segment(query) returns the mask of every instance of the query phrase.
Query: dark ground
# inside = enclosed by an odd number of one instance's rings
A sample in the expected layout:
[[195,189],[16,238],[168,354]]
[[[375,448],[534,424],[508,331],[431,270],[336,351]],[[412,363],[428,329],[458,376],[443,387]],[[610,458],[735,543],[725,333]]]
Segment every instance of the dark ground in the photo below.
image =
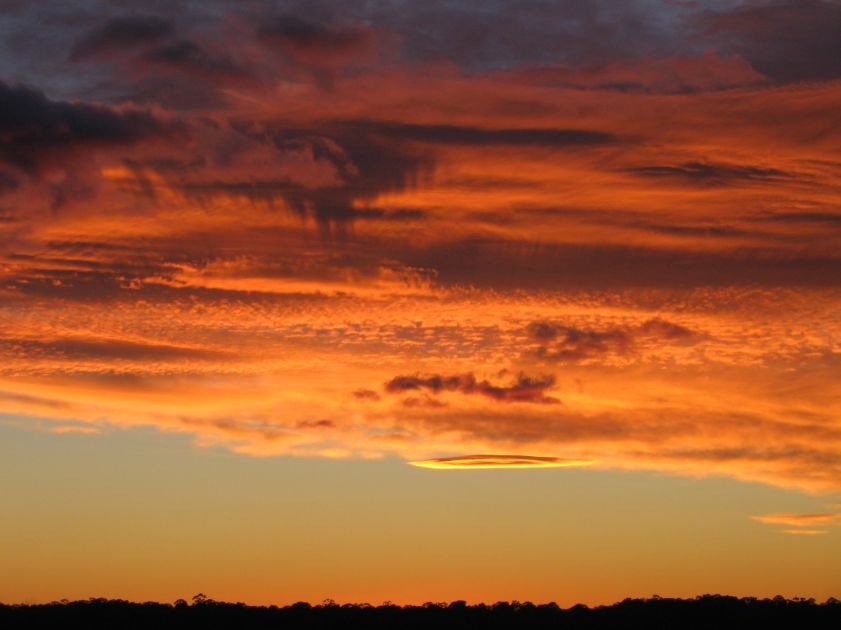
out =
[[444,628],[664,628],[761,628],[841,628],[841,602],[833,598],[822,604],[810,599],[762,599],[707,595],[688,600],[662,598],[628,599],[614,605],[591,608],[581,605],[563,609],[554,604],[534,604],[527,602],[500,602],[490,605],[467,605],[463,602],[429,603],[419,606],[349,604],[341,605],[328,601],[314,607],[304,602],[282,607],[262,607],[212,601],[198,594],[191,605],[181,599],[174,604],[99,599],[34,605],[0,605],[0,628],[144,628],[287,628],[294,629],[363,628],[367,629],[394,628],[437,630]]

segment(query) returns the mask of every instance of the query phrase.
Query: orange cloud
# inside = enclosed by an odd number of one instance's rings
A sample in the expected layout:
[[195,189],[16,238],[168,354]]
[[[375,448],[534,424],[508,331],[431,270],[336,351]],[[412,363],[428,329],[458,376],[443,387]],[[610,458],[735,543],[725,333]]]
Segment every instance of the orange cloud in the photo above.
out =
[[448,470],[453,469],[489,469],[512,468],[553,468],[576,467],[591,465],[592,461],[521,455],[466,455],[460,456],[408,462],[412,466],[423,468]]
[[[185,40],[170,21],[112,21],[79,35],[87,65],[112,50],[115,33],[132,32],[139,56],[118,67],[162,67],[180,74],[196,102],[149,84],[149,73],[126,73],[139,104],[110,105],[52,98],[30,88],[4,87],[1,104],[28,112],[27,125],[11,117],[0,152],[0,395],[5,411],[42,423],[154,427],[192,434],[201,446],[220,445],[248,455],[433,458],[442,453],[500,453],[594,462],[594,466],[700,476],[721,475],[817,493],[841,490],[841,404],[834,393],[841,360],[841,279],[837,103],[839,83],[771,84],[742,58],[731,55],[667,55],[631,61],[461,72],[451,66],[380,60],[380,31],[363,24],[317,24],[281,17],[252,28],[249,46],[232,46],[229,66],[210,42]],[[287,63],[330,74],[314,81],[275,70]],[[249,81],[233,80],[236,68],[247,68]]]
[[782,513],[780,514],[775,514],[756,516],[752,516],[753,519],[767,524],[778,524],[798,526],[799,527],[819,525],[831,525],[841,523],[841,513],[818,513],[810,514]]

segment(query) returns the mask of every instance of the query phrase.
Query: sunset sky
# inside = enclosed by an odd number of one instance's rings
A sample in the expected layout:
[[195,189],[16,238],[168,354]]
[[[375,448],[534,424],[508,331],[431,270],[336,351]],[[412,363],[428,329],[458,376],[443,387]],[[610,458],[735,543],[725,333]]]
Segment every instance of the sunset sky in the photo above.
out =
[[169,601],[197,594],[252,603],[523,600],[599,604],[637,595],[841,596],[841,3],[833,0],[503,0],[111,1],[0,1],[0,602],[35,602],[96,596]]

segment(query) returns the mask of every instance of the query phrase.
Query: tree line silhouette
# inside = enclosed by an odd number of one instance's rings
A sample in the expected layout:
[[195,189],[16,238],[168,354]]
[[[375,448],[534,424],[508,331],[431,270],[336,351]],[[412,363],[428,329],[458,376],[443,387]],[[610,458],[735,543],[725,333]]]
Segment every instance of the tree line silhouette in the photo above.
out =
[[440,630],[444,628],[479,628],[592,629],[638,627],[646,629],[783,627],[800,628],[841,628],[841,601],[831,598],[823,603],[804,598],[787,599],[780,596],[769,599],[715,595],[705,595],[690,599],[660,598],[630,599],[608,606],[589,607],[581,604],[565,609],[554,603],[538,604],[517,601],[470,605],[463,601],[400,606],[388,602],[375,606],[367,604],[339,604],[329,599],[317,605],[301,602],[286,606],[256,606],[215,601],[200,593],[189,603],[182,599],[170,604],[154,602],[139,603],[99,598],[76,601],[63,600],[46,604],[0,604],[0,628],[62,628],[67,627],[120,629],[147,628],[259,628],[323,630],[344,628]]

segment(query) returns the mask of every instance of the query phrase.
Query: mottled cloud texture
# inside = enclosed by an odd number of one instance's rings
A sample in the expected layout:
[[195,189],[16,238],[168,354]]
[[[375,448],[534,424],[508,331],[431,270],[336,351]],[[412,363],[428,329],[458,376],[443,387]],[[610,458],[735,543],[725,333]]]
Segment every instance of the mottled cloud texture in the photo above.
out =
[[[653,470],[695,476],[720,475],[818,493],[841,491],[841,251],[838,4],[834,2],[520,2],[491,0],[478,9],[463,3],[220,2],[135,3],[2,3],[0,76],[0,400],[3,412],[39,429],[85,432],[142,425],[191,434],[200,446],[220,446],[245,454],[429,460],[478,453],[592,462],[595,467]],[[799,530],[802,519],[764,519]]]

